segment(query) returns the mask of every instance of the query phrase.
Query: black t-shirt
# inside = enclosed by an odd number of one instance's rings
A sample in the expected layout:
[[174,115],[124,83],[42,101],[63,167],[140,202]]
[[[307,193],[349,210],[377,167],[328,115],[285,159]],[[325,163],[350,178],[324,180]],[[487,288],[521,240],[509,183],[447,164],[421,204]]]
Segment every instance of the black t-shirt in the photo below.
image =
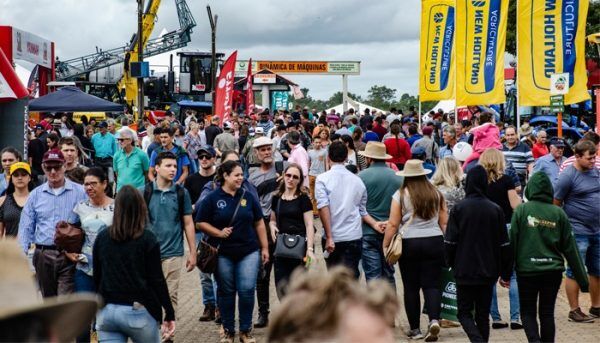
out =
[[513,211],[508,196],[508,190],[514,190],[515,188],[513,180],[507,175],[503,175],[499,180],[493,182],[488,185],[488,198],[501,207],[504,213],[505,223],[510,223]]
[[273,196],[272,201],[272,209],[275,213],[277,220],[277,226],[280,233],[295,234],[303,236],[306,236],[306,229],[303,215],[305,212],[312,211],[312,205],[308,196],[304,193],[292,200],[283,200],[278,208],[280,197],[276,195]]
[[30,158],[31,156],[32,162],[32,168],[39,174],[43,174],[42,165],[41,167],[43,156],[47,149],[46,150],[47,145],[38,138],[31,140],[28,144],[28,154]]
[[192,204],[195,204],[200,196],[203,188],[208,182],[213,180],[215,173],[214,173],[209,176],[203,176],[199,173],[195,173],[187,178],[185,181],[184,186],[189,192]]

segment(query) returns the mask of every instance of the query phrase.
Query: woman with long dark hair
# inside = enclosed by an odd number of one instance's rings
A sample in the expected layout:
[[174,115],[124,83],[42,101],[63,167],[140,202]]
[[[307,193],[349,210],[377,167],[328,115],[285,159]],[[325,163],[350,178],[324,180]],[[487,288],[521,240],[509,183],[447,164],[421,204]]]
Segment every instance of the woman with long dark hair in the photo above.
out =
[[[144,200],[140,192],[129,184],[121,188],[116,197],[113,223],[105,230],[100,231],[96,239],[93,250],[94,279],[95,287],[107,305],[98,314],[96,327],[98,331],[99,341],[125,341],[129,338],[135,342],[148,342],[159,343],[161,339],[158,323],[162,323],[163,337],[170,337],[175,330],[175,314],[169,295],[166,282],[162,272],[159,243],[151,230],[146,230],[148,211]],[[163,308],[165,313],[163,322]]]
[[226,161],[218,167],[216,180],[221,186],[206,196],[201,202],[195,221],[198,228],[213,238],[217,238],[220,243],[218,251],[218,265],[215,273],[217,282],[217,299],[223,325],[222,337],[221,342],[233,342],[235,337],[235,321],[236,295],[238,299],[240,339],[243,342],[257,342],[251,335],[252,325],[252,315],[254,307],[257,277],[261,261],[266,264],[269,259],[269,253],[266,232],[260,204],[257,198],[247,192],[242,186],[244,179],[241,165],[235,161]]
[[[277,235],[281,234],[298,235],[305,241],[307,246],[305,254],[308,264],[310,260],[314,260],[314,234],[312,208],[312,203],[304,187],[302,187],[303,173],[301,167],[296,164],[291,164],[284,170],[283,177],[280,183],[279,188],[273,196],[271,207],[272,208],[269,225],[273,241],[277,241]],[[290,276],[296,269],[304,264],[302,259],[293,259],[281,257],[274,257],[274,265],[275,283],[278,296],[281,299],[286,293],[286,289]]]
[[2,171],[0,175],[0,195],[2,195],[6,190],[10,183],[9,181],[10,177],[10,168],[12,164],[22,161],[22,155],[18,150],[11,146],[3,148],[0,152],[0,155]]
[[20,219],[22,210],[29,196],[30,191],[34,189],[34,185],[29,164],[22,162],[15,162],[6,173],[9,174],[9,184],[4,196],[0,197],[0,240],[5,236],[17,237]]
[[355,166],[360,172],[360,167],[358,163],[358,155],[356,150],[355,149],[354,142],[351,136],[347,135],[342,135],[341,138],[342,142],[347,146],[348,152],[347,160],[345,164],[346,166],[350,165]]
[[398,232],[400,225],[402,225],[402,255],[399,262],[404,289],[404,304],[410,327],[409,338],[416,339],[423,338],[420,328],[420,321],[421,305],[419,292],[423,292],[429,319],[429,328],[425,337],[427,341],[436,341],[440,330],[441,295],[440,282],[442,268],[445,264],[444,259],[444,244],[443,235],[448,219],[448,215],[444,198],[440,192],[430,183],[426,176],[432,171],[424,168],[421,160],[407,160],[403,171],[396,173],[404,177],[404,181],[400,189],[393,195],[388,224],[384,234],[383,250],[389,246],[393,236]]

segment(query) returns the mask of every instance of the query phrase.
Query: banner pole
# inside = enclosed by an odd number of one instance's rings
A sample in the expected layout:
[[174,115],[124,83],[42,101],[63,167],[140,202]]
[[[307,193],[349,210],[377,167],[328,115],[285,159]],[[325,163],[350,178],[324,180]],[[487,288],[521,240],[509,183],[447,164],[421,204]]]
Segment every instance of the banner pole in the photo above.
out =
[[[517,27],[516,30],[516,55],[515,57],[517,61],[515,69],[515,77],[516,97],[515,101],[516,107],[515,113],[516,121],[516,131],[518,139],[520,140],[520,125],[521,127],[519,110],[520,109],[519,92],[520,92],[518,79],[519,75],[518,69],[520,66],[518,62],[519,61],[518,57],[519,51],[518,52],[519,42],[519,15],[517,15],[516,22]],[[519,10],[519,0],[517,0],[516,3],[517,13]]]
[[422,111],[420,98],[418,100],[418,120],[419,130],[421,130],[422,120],[422,116],[421,111]]

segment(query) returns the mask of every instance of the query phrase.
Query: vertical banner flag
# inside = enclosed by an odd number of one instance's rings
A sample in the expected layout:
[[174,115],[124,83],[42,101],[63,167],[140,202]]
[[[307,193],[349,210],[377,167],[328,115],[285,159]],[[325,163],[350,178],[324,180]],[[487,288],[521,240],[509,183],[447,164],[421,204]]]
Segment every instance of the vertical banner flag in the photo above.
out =
[[420,51],[420,58],[419,95],[420,101],[439,100],[454,99],[454,53],[453,49],[454,37],[454,0],[422,0]]
[[519,0],[517,11],[518,44],[517,49],[517,77],[520,106],[547,106],[551,103],[549,98],[550,82],[552,74],[569,73],[569,91],[564,98],[564,104],[572,104],[591,99],[586,89],[587,77],[585,62],[585,29],[589,0]]
[[253,111],[255,106],[254,99],[253,85],[252,66],[252,59],[250,59],[248,65],[246,88],[246,107],[247,115],[249,116],[251,115]]
[[505,102],[504,75],[504,57],[509,0],[456,0],[456,54],[457,58],[456,65],[456,106],[500,104]]
[[215,98],[215,115],[219,115],[221,119],[221,126],[225,122],[230,120],[232,113],[233,91],[235,71],[235,66],[237,55],[237,51],[234,51],[226,61],[221,70],[217,82],[217,88]]

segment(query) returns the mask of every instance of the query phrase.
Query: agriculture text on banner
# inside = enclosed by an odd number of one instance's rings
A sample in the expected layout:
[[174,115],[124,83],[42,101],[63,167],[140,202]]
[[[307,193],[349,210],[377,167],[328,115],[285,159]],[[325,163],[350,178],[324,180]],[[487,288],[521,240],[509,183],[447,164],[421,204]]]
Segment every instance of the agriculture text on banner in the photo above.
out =
[[456,7],[456,106],[462,106],[492,104],[505,103],[504,74],[504,57],[509,0],[456,0]]
[[550,102],[549,97],[550,81],[552,74],[569,73],[569,90],[564,99],[564,104],[572,104],[590,99],[586,86],[587,78],[585,63],[585,34],[586,18],[589,4],[589,0],[519,0],[517,11],[518,41],[518,72],[517,76],[519,101],[521,106],[548,106]]
[[454,98],[454,53],[453,49],[454,37],[454,1],[450,0],[424,0],[422,3],[420,49],[420,58],[419,93],[420,101],[437,100],[442,100]]
[[217,86],[215,98],[215,114],[220,116],[221,120],[221,125],[225,122],[230,120],[232,112],[233,93],[234,81],[235,66],[237,55],[237,51],[234,51],[224,64],[217,80]]

